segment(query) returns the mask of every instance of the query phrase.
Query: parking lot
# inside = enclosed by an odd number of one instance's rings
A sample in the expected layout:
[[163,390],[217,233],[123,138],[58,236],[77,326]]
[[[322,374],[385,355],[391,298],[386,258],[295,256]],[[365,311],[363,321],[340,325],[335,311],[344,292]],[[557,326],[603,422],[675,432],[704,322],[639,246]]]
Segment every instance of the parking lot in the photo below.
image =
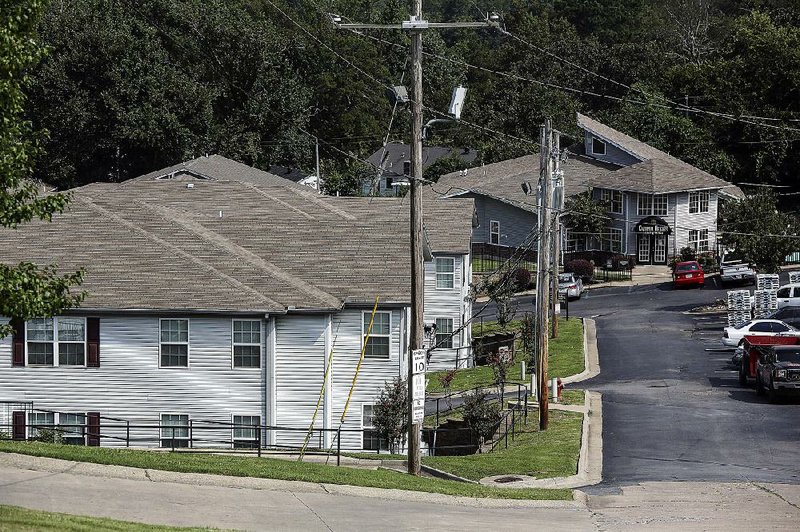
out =
[[722,348],[720,341],[725,314],[691,315],[688,311],[724,298],[729,287],[721,287],[712,276],[703,289],[674,290],[670,284],[599,289],[589,292],[582,300],[571,305],[573,314],[593,317],[597,320],[598,342],[602,373],[584,386],[604,393],[604,482],[596,491],[648,480],[765,481],[797,483],[800,479],[800,461],[797,456],[797,444],[800,439],[800,400],[791,399],[772,406],[752,388],[739,386],[737,370],[729,363],[734,350]]

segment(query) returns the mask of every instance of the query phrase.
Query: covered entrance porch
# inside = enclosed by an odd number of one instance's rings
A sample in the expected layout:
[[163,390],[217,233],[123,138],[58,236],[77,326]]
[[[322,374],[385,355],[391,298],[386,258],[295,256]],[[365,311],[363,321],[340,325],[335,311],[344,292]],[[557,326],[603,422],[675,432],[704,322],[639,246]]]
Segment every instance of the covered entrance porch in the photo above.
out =
[[637,260],[639,264],[667,264],[667,254],[668,236],[671,232],[669,225],[661,218],[654,216],[650,216],[641,220],[635,225],[634,230],[637,235]]

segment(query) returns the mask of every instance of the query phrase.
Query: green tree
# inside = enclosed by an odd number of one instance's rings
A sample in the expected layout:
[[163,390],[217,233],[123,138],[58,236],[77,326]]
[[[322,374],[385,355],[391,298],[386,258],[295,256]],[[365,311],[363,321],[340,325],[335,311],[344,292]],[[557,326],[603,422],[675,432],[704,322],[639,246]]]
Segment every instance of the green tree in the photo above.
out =
[[406,438],[408,407],[408,394],[406,381],[396,376],[392,382],[387,382],[382,390],[374,407],[373,423],[381,440],[387,441],[391,451],[395,452],[401,448]]
[[769,192],[763,192],[738,201],[725,202],[721,209],[719,230],[722,236],[722,243],[729,248],[738,250],[747,258],[755,262],[762,271],[777,273],[786,256],[800,248],[800,241],[797,237],[799,225],[797,217],[778,210],[776,194]]
[[[37,185],[29,179],[36,155],[40,153],[39,142],[40,136],[34,133],[31,123],[24,119],[25,96],[22,88],[28,82],[27,70],[39,61],[45,51],[35,34],[35,26],[44,8],[44,2],[35,0],[13,0],[0,3],[0,226],[10,230],[35,218],[50,220],[53,214],[63,212],[70,198],[64,194],[40,195]],[[41,268],[26,262],[17,265],[0,264],[0,316],[25,319],[37,316],[49,316],[79,303],[83,296],[70,294],[70,286],[81,282],[82,272],[60,276],[54,266]],[[11,333],[10,324],[0,324],[0,339]]]
[[566,225],[571,232],[600,235],[605,232],[612,222],[609,213],[610,206],[608,202],[593,198],[591,192],[587,191],[569,197],[565,199],[565,213]]

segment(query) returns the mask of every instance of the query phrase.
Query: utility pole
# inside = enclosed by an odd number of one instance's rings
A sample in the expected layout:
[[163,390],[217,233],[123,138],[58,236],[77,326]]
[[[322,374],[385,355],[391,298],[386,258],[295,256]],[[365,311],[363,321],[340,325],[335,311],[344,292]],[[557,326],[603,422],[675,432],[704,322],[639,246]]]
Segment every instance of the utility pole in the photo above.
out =
[[556,180],[551,184],[553,185],[552,204],[554,209],[555,227],[555,233],[553,237],[553,253],[552,262],[553,266],[552,275],[552,291],[551,295],[552,317],[552,338],[558,338],[558,323],[559,313],[555,311],[559,307],[558,290],[558,276],[560,271],[561,253],[561,212],[563,209],[563,181],[561,177],[560,162],[560,132],[553,130],[551,157],[554,168],[553,177]]
[[411,146],[410,224],[411,244],[411,304],[410,343],[408,357],[408,454],[407,465],[409,474],[420,475],[420,449],[421,421],[415,421],[413,414],[413,352],[423,348],[424,325],[423,318],[424,265],[423,258],[423,218],[421,193],[422,179],[423,92],[422,77],[423,42],[422,38],[423,32],[429,29],[497,27],[498,16],[492,15],[486,21],[478,22],[434,23],[422,19],[422,0],[413,0],[413,10],[409,20],[396,24],[363,24],[341,23],[341,17],[333,15],[332,19],[338,28],[353,30],[380,29],[390,29],[407,31],[411,36],[411,53],[413,86]]
[[537,258],[536,322],[536,350],[537,384],[539,411],[539,424],[540,430],[547,430],[549,418],[548,405],[548,364],[550,295],[551,291],[549,271],[550,267],[551,235],[550,225],[551,221],[552,186],[552,162],[551,151],[553,135],[549,118],[541,129],[540,140],[540,180],[539,215],[538,219],[539,229],[540,252]]

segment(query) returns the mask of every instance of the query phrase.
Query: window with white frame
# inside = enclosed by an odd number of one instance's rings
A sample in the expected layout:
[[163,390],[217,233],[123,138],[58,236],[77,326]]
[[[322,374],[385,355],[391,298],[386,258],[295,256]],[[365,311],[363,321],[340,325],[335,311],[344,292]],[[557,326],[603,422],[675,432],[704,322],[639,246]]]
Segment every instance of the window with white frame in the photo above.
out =
[[453,348],[453,318],[436,318],[435,321],[436,328],[435,341],[434,345],[440,348]]
[[84,366],[86,349],[86,319],[81,317],[55,317],[53,318],[40,318],[28,320],[26,324],[26,333],[28,365],[69,366]]
[[621,253],[622,249],[622,235],[623,231],[621,229],[613,228],[609,228],[607,233],[603,239],[601,247],[603,251],[608,251],[614,253]]
[[436,282],[436,289],[450,289],[454,288],[455,259],[451,257],[437,257],[435,260]]
[[233,320],[233,367],[238,368],[259,368],[261,364],[261,324],[260,320]]
[[609,204],[609,209],[611,213],[619,214],[623,214],[623,195],[621,191],[605,189],[601,190],[601,199]]
[[37,438],[42,436],[41,430],[51,430],[55,428],[55,413],[51,412],[28,412],[28,434],[29,438]]
[[363,331],[362,341],[366,341],[365,350],[365,358],[384,358],[388,359],[390,355],[390,330],[391,312],[380,311],[375,313],[371,332],[369,329],[370,321],[372,315],[370,311],[362,313]]
[[572,252],[577,251],[578,243],[578,236],[573,234],[567,227],[564,233],[564,252]]
[[667,196],[662,194],[657,195],[643,194],[638,194],[637,209],[637,214],[640,216],[648,216],[652,215],[659,216],[667,216]]
[[603,141],[595,137],[592,137],[592,154],[606,155],[606,143]]
[[61,438],[64,443],[82,445],[86,443],[85,439],[86,429],[86,415],[82,413],[61,413],[59,416],[59,426],[61,430]]
[[363,433],[362,448],[365,450],[384,450],[388,449],[388,443],[385,438],[380,438],[379,434],[374,425],[374,405],[370,404],[362,404],[362,429]]
[[709,199],[710,195],[708,191],[701,191],[697,192],[689,192],[689,213],[705,213],[709,212]]
[[188,367],[189,337],[189,324],[188,320],[182,319],[160,319],[160,367]]
[[162,447],[189,447],[189,415],[183,414],[161,414],[160,421],[160,443]]
[[233,431],[233,440],[235,448],[254,448],[258,443],[258,428],[261,424],[261,420],[260,416],[246,415],[233,415],[233,422],[234,426]]
[[708,229],[704,229],[702,230],[689,230],[689,246],[693,248],[697,252],[709,252]]
[[490,220],[490,244],[499,245],[500,241],[500,222],[495,220]]

